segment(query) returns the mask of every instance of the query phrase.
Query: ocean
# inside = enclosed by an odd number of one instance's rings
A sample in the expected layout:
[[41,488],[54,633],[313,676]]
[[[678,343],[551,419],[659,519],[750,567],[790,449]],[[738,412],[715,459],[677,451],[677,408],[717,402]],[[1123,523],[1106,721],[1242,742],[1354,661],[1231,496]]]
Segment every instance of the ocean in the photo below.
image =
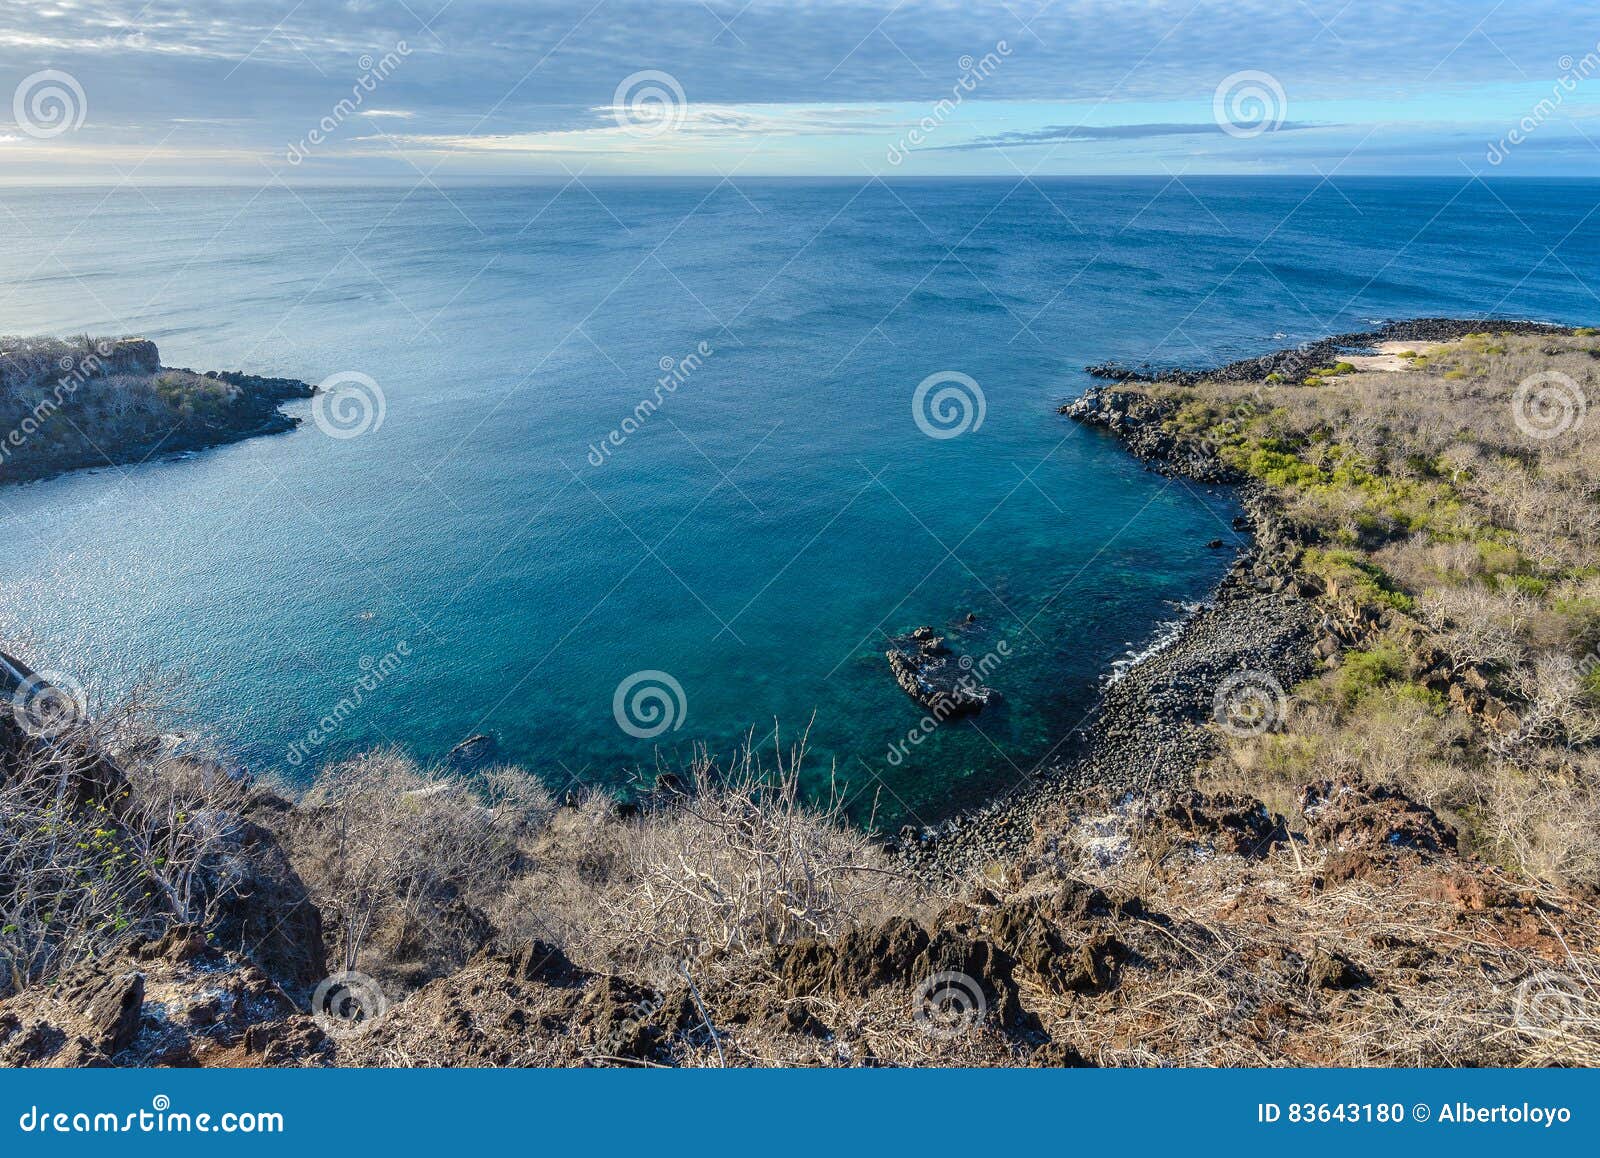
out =
[[[1424,315],[1527,317],[1582,325],[1600,320],[1600,182],[1481,182],[1461,179],[707,180],[557,182],[509,187],[0,189],[0,333],[139,334],[157,341],[165,363],[358,384],[294,433],[0,490],[8,565],[0,582],[0,631],[37,667],[112,689],[151,669],[179,679],[188,715],[216,729],[245,765],[304,784],[325,761],[390,744],[432,761],[480,732],[558,791],[596,784],[622,793],[696,756],[810,739],[805,782],[878,825],[930,822],[1014,784],[1054,757],[1094,705],[1110,666],[1143,649],[1225,573],[1237,538],[1230,494],[1150,474],[1112,442],[1056,413],[1089,382],[1081,367],[1106,359],[1196,364],[1224,361],[1381,320]],[[943,632],[1003,698],[976,717],[927,726],[884,662],[886,640],[922,624]]]

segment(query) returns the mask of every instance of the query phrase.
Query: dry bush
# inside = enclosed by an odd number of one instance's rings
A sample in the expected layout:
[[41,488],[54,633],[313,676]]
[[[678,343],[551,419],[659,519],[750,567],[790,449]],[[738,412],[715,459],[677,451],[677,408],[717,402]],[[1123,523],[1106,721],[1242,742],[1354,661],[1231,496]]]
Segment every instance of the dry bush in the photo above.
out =
[[1528,760],[1490,759],[1483,772],[1464,787],[1472,793],[1475,832],[1483,854],[1515,871],[1538,879],[1586,882],[1600,880],[1600,846],[1593,837],[1600,829],[1600,753],[1588,752],[1577,755],[1535,749]]
[[1522,636],[1526,625],[1536,610],[1535,601],[1516,591],[1499,591],[1480,586],[1469,587],[1437,587],[1426,590],[1418,598],[1419,618],[1438,634],[1443,647],[1458,664],[1512,668],[1523,655]]
[[115,827],[107,821],[104,802],[82,800],[73,785],[73,772],[68,762],[28,759],[19,762],[0,790],[0,995],[49,981],[78,963],[108,953],[137,934],[154,929],[162,914],[145,894],[142,868],[122,845]]
[[559,939],[573,958],[596,969],[617,970],[653,983],[694,970],[740,960],[801,937],[828,936],[905,909],[917,894],[913,881],[889,862],[874,839],[848,822],[837,794],[819,805],[807,804],[799,790],[804,741],[786,753],[774,736],[774,766],[769,770],[749,743],[724,769],[703,752],[691,763],[683,789],[656,794],[637,817],[619,818],[597,801],[577,810],[534,851],[535,869],[512,887],[509,924],[521,935]]
[[244,869],[240,862],[239,813],[251,789],[246,778],[230,772],[212,753],[176,739],[167,729],[173,714],[162,687],[142,682],[110,702],[97,705],[39,738],[9,727],[0,742],[0,993],[50,981],[67,968],[176,923],[206,924],[238,890]]
[[320,909],[343,968],[421,980],[456,966],[492,935],[481,907],[495,902],[520,859],[519,843],[535,833],[555,810],[548,794],[535,779],[510,767],[490,770],[479,785],[421,765],[396,749],[380,750],[325,768],[302,800],[298,828],[291,839],[291,857]]

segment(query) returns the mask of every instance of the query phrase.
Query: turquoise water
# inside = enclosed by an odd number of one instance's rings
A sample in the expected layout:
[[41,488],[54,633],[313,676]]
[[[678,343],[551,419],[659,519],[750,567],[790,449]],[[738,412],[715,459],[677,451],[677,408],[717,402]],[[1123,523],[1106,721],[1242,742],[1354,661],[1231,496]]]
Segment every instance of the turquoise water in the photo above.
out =
[[[1395,316],[1492,313],[1584,323],[1600,315],[1595,184],[1254,180],[869,183],[844,180],[432,189],[1,191],[0,332],[138,332],[159,342],[166,363],[321,378],[352,370],[372,377],[385,397],[383,424],[353,439],[332,439],[315,426],[190,457],[5,489],[0,512],[10,563],[0,594],[0,625],[36,662],[114,683],[147,664],[191,674],[194,715],[216,723],[249,763],[303,779],[327,757],[387,742],[435,759],[468,734],[486,732],[558,788],[578,780],[617,786],[702,744],[726,752],[747,732],[811,730],[813,785],[835,768],[861,816],[930,820],[1018,780],[1090,709],[1106,665],[1145,644],[1226,568],[1231,499],[1146,473],[1110,442],[1054,413],[1086,384],[1080,366],[1104,358],[1212,362]],[[887,634],[978,616],[957,646],[991,661],[1003,705],[889,756],[922,714],[892,682],[881,653]],[[984,397],[982,424],[953,438],[929,438],[912,415],[917,384],[944,370],[969,375]],[[617,686],[638,671],[668,672],[683,691],[675,728],[641,739],[617,725]],[[608,454],[597,448],[692,353],[698,362]],[[304,738],[365,673],[371,688],[309,747]]]

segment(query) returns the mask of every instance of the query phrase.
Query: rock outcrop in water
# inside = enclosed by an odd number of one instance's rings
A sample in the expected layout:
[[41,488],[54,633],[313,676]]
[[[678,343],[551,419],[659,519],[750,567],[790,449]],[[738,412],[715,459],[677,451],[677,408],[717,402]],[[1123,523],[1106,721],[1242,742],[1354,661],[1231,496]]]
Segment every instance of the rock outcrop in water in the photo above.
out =
[[907,635],[893,639],[885,655],[896,682],[919,704],[940,720],[977,713],[997,698],[997,692],[981,683],[972,675],[970,658],[954,656],[931,626],[920,626]]

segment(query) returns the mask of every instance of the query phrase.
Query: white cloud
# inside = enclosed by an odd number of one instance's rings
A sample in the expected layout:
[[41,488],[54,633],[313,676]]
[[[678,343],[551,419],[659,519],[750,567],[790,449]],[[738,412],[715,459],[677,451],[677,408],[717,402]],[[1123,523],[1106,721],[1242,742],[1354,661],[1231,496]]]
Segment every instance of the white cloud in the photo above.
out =
[[638,153],[674,151],[737,141],[754,142],[767,137],[828,137],[888,133],[912,123],[915,117],[882,105],[731,105],[689,103],[677,111],[678,127],[659,133],[639,133],[625,125],[628,109],[600,105],[588,111],[602,120],[582,128],[475,134],[394,134],[356,139],[366,141],[381,140],[426,151],[461,153],[530,154],[588,153],[598,150]]

